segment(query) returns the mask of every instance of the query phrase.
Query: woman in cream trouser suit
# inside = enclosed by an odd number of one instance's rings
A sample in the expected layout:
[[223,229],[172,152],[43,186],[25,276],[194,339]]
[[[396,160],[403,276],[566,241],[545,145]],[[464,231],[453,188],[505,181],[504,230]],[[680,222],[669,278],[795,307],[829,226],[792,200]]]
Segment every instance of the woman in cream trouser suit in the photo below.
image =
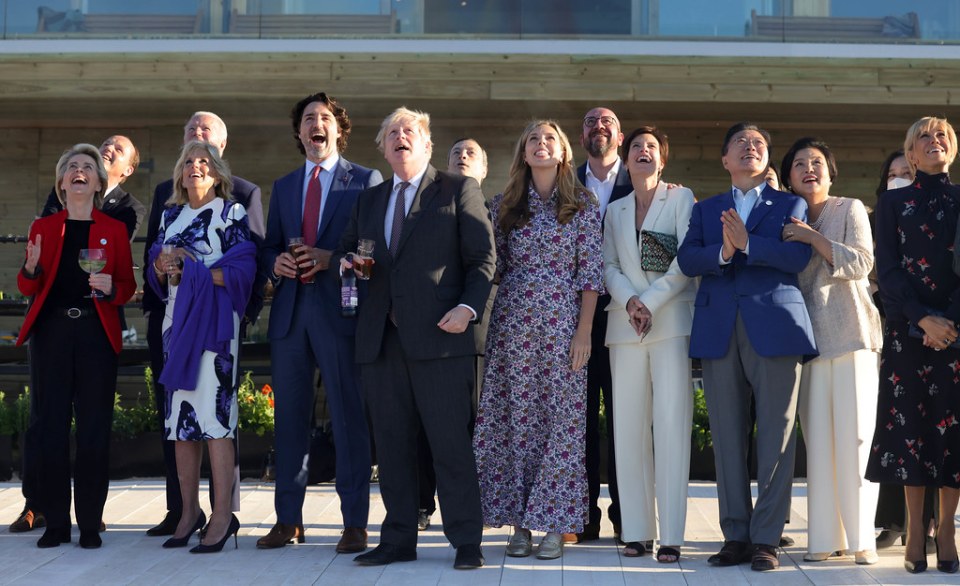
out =
[[605,284],[613,299],[606,309],[609,313],[606,343],[610,349],[614,411],[614,424],[618,481],[622,498],[622,538],[627,544],[623,554],[633,556],[645,554],[645,542],[657,536],[657,508],[660,514],[660,546],[656,559],[667,564],[679,559],[685,524],[693,400],[688,344],[692,321],[692,306],[696,283],[681,273],[675,259],[666,258],[667,272],[645,271],[642,263],[641,231],[673,236],[681,243],[686,232],[694,201],[692,191],[684,188],[670,189],[659,179],[668,154],[667,137],[654,127],[642,127],[632,132],[623,144],[623,158],[632,179],[634,193],[609,205],[605,218],[604,239]]

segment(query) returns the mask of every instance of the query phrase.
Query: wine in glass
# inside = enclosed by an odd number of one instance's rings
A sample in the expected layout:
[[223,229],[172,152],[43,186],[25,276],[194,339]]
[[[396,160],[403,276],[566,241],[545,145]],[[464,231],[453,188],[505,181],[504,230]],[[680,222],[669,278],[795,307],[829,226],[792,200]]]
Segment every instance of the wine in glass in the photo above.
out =
[[[81,249],[79,253],[79,265],[81,269],[89,274],[97,274],[105,268],[107,259],[106,250],[101,248],[93,249]],[[99,299],[105,296],[99,291],[93,290],[91,294],[84,297]]]

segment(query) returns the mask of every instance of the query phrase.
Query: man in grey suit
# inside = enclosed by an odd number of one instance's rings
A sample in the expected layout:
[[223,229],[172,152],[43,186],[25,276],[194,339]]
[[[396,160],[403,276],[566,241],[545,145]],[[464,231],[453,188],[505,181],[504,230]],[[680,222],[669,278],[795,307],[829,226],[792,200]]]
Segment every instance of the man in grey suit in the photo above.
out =
[[[422,428],[418,441],[419,447],[418,460],[419,494],[418,531],[425,531],[430,527],[432,516],[436,509],[435,499],[436,479],[431,452]],[[452,174],[475,178],[480,185],[488,174],[487,154],[475,139],[466,137],[455,141],[449,150],[447,171]],[[491,290],[483,316],[484,320],[474,328],[476,344],[476,377],[472,395],[473,406],[477,405],[483,373],[483,360],[488,320],[496,290],[495,284]]]
[[376,141],[395,175],[360,195],[337,252],[343,270],[350,270],[359,259],[342,257],[355,248],[358,238],[373,239],[376,243],[368,291],[359,308],[356,333],[356,360],[360,364],[361,386],[371,417],[380,466],[380,487],[386,511],[378,547],[354,559],[364,566],[416,560],[418,487],[417,474],[417,437],[421,421],[434,459],[445,535],[457,549],[455,569],[479,568],[484,562],[481,550],[482,518],[479,487],[469,428],[476,347],[473,331],[485,307],[496,267],[492,228],[479,185],[474,179],[438,171],[429,164],[432,148],[428,114],[400,107],[383,121]]

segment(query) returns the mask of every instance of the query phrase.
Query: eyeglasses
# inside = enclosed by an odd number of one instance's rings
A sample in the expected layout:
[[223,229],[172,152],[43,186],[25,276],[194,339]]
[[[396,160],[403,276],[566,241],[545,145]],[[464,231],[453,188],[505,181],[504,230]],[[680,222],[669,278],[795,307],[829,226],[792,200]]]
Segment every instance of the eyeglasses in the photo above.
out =
[[602,122],[603,125],[608,127],[615,126],[619,126],[618,121],[615,117],[606,115],[598,117],[590,116],[584,118],[583,123],[585,127],[592,128],[596,126],[598,122]]

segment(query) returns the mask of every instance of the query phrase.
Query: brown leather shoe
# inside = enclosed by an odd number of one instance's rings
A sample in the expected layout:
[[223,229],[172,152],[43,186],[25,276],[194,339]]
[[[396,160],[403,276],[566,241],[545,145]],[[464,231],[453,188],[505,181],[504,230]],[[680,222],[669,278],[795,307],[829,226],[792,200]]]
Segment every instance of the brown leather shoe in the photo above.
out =
[[305,543],[305,536],[302,524],[298,525],[291,525],[280,523],[276,523],[268,534],[258,539],[256,547],[260,549],[273,549],[283,547],[296,539],[298,543]]
[[358,553],[367,550],[367,532],[365,528],[347,527],[342,531],[342,535],[336,547],[336,553]]
[[18,517],[9,527],[9,532],[14,533],[27,532],[37,528],[42,528],[46,526],[45,518],[43,514],[25,507]]

